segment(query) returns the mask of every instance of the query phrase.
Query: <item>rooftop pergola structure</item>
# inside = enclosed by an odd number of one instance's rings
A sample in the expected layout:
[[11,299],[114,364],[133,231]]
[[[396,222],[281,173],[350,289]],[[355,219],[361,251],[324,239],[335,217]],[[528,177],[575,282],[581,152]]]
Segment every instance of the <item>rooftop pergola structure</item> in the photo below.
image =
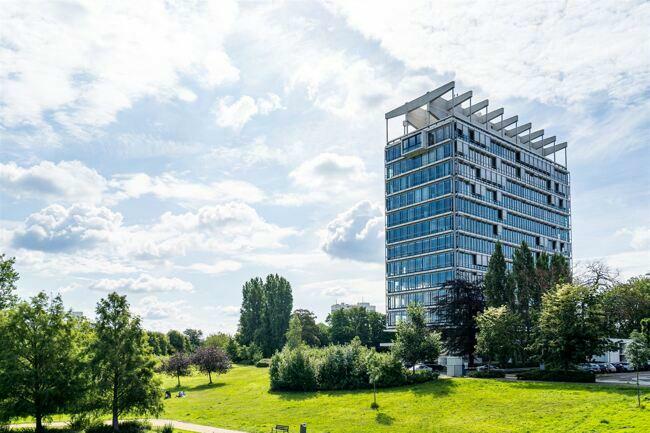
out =
[[458,95],[455,90],[455,82],[452,81],[444,85],[398,107],[386,113],[386,133],[388,142],[388,120],[401,116],[405,116],[403,124],[406,134],[409,125],[418,130],[449,117],[454,116],[485,130],[501,137],[505,142],[527,150],[543,157],[553,156],[553,161],[557,163],[555,153],[564,150],[564,167],[567,167],[566,142],[556,143],[556,136],[544,137],[544,129],[534,130],[531,123],[520,124],[518,116],[505,117],[503,107],[490,111],[489,101],[486,99],[476,103],[472,102],[473,92],[469,91]]

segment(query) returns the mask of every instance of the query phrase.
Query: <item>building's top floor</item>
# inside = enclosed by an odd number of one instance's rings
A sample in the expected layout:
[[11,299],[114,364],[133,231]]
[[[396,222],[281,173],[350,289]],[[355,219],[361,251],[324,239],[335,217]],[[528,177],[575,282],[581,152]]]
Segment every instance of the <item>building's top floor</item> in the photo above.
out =
[[[489,101],[486,99],[476,103],[472,101],[473,92],[469,91],[459,94],[455,91],[455,82],[452,81],[390,111],[385,114],[387,124],[386,131],[386,140],[389,145],[414,131],[409,129],[419,130],[435,124],[444,119],[454,117],[508,144],[548,159],[553,156],[552,162],[558,166],[566,168],[566,142],[556,143],[556,136],[545,137],[544,129],[534,130],[531,123],[520,123],[517,115],[504,118],[504,108],[489,111]],[[405,132],[393,140],[389,140],[388,129],[388,121],[399,116],[404,116],[402,125]],[[555,153],[564,150],[564,164],[559,164],[555,159]]]

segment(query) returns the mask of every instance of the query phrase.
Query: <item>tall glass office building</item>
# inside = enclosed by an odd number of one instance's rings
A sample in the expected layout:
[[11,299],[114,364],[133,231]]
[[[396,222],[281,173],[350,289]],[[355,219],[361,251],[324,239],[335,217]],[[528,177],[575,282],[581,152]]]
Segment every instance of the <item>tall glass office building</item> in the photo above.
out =
[[[536,256],[545,251],[550,254],[557,252],[571,259],[570,179],[566,161],[566,143],[557,143],[554,136],[546,137],[543,130],[535,130],[530,123],[521,123],[517,116],[505,117],[503,107],[490,111],[487,100],[472,102],[472,91],[459,94],[455,91],[455,83],[451,82],[386,113],[385,183],[386,215],[386,298],[388,325],[393,327],[405,314],[406,306],[414,302],[424,305],[427,310],[429,323],[434,324],[438,321],[436,306],[445,295],[441,287],[444,282],[455,278],[476,279],[484,274],[497,240],[502,243],[505,257],[510,263],[515,248],[525,241]],[[400,117],[399,138],[389,139],[389,125]]]

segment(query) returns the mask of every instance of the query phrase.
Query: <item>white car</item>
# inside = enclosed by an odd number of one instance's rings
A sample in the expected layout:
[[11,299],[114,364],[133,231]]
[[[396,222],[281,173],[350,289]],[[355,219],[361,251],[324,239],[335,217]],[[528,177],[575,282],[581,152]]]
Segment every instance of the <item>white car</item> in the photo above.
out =
[[416,371],[425,371],[432,372],[433,370],[432,368],[424,364],[416,364],[413,366],[413,370]]
[[[482,365],[476,368],[476,370],[480,372],[487,371],[488,371],[488,365]],[[489,370],[499,370],[499,368],[493,365],[489,365]]]

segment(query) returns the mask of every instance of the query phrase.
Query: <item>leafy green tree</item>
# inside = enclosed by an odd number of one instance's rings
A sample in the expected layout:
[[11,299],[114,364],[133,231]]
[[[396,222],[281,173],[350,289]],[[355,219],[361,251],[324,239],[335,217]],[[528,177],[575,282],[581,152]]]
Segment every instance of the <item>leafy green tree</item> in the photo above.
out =
[[231,366],[230,360],[225,352],[219,348],[213,347],[200,347],[193,356],[192,361],[199,369],[202,373],[207,373],[209,377],[209,383],[213,384],[211,375],[214,373],[219,374],[225,374],[230,370]]
[[484,290],[486,305],[490,307],[498,307],[504,305],[514,305],[514,294],[512,290],[512,285],[508,277],[508,273],[505,258],[502,251],[502,246],[500,242],[497,242],[493,253],[490,258],[487,271],[484,278]]
[[330,328],[330,334],[331,342],[335,344],[345,344],[351,341],[354,335],[349,316],[344,308],[334,311],[327,318]]
[[535,283],[539,293],[539,297],[534,300],[539,302],[534,306],[538,311],[541,306],[541,296],[552,288],[552,282],[550,276],[550,258],[546,252],[542,252],[535,261],[535,275],[536,279]]
[[319,323],[317,324],[318,330],[318,336],[320,343],[321,347],[329,345],[331,343],[330,328],[326,323]]
[[553,289],[559,284],[568,284],[572,283],[572,273],[570,268],[569,263],[566,257],[558,253],[554,253],[551,257],[550,260],[549,270],[550,288]]
[[590,357],[604,352],[609,346],[604,325],[604,316],[601,300],[593,287],[565,284],[558,287],[556,291],[551,291],[544,295],[542,308],[539,320],[539,331],[535,348],[540,355],[541,359],[553,366],[569,369],[573,365],[583,362]]
[[126,297],[111,292],[106,298],[100,300],[97,305],[94,327],[96,338],[90,348],[91,363],[98,394],[98,404],[102,407],[111,407],[113,431],[119,431],[119,417],[126,413],[142,415],[147,414],[157,415],[163,410],[160,392],[160,383],[155,375],[154,368],[155,363],[139,318],[131,314]]
[[441,344],[440,333],[432,331],[426,326],[426,321],[425,312],[422,306],[415,304],[410,304],[407,309],[407,317],[397,324],[395,342],[392,348],[393,354],[406,363],[415,366],[415,363],[435,360],[439,356]]
[[302,324],[300,318],[294,314],[291,319],[289,324],[289,328],[287,332],[286,339],[286,346],[291,349],[295,349],[303,344],[302,335]]
[[504,365],[511,359],[515,359],[515,354],[519,348],[517,343],[519,335],[519,329],[521,325],[518,317],[513,313],[504,305],[499,307],[489,307],[482,313],[478,315],[476,319],[478,328],[476,351],[483,356],[488,357],[488,369],[490,363],[494,361]]
[[191,360],[190,356],[183,352],[177,352],[169,357],[169,358],[163,361],[162,366],[162,371],[168,375],[177,377],[177,386],[181,387],[180,376],[187,376],[191,375]]
[[242,345],[246,345],[257,342],[265,335],[265,296],[264,283],[261,278],[254,278],[244,283],[242,290],[242,303],[240,311],[240,317],[237,335],[238,343]]
[[264,293],[265,307],[263,316],[266,330],[263,336],[264,337],[255,342],[262,348],[265,356],[270,356],[276,351],[281,349],[285,343],[285,336],[289,326],[289,322],[293,306],[293,301],[291,285],[286,279],[276,274],[271,274],[266,277],[264,288]]
[[15,258],[9,258],[5,259],[5,254],[0,254],[0,311],[12,307],[19,300],[15,293],[17,289],[16,286],[16,282],[19,278],[19,274],[14,268]]
[[0,323],[0,405],[0,419],[27,416],[35,417],[36,423],[36,432],[41,433],[45,430],[42,423],[43,418],[54,414],[75,410],[75,404],[83,399],[88,389],[85,350],[88,332],[84,331],[82,321],[65,311],[60,296],[50,299],[42,291],[29,302],[21,302],[14,308],[7,311],[6,316]]
[[629,336],[632,331],[641,330],[641,321],[645,318],[650,317],[650,277],[631,278],[628,282],[614,285],[611,289],[605,292],[603,301],[608,329],[612,331],[612,336],[623,338]]
[[348,317],[353,338],[357,336],[363,345],[369,345],[370,337],[370,329],[367,310],[365,308],[356,306],[345,310],[345,313]]
[[229,334],[218,332],[219,333],[209,335],[203,343],[204,346],[211,347],[217,347],[223,350],[227,350],[228,347],[233,339]]
[[201,346],[203,342],[203,333],[201,330],[188,328],[182,332],[187,338],[188,348],[190,352],[194,352],[197,348]]
[[168,336],[165,333],[153,331],[147,331],[147,339],[149,344],[152,349],[153,353],[158,356],[165,356],[169,355],[172,351],[172,347],[170,344]]
[[369,339],[367,343],[368,347],[377,347],[382,342],[388,341],[385,331],[386,327],[386,317],[384,314],[372,311],[369,311],[367,317],[368,317],[369,335]]
[[[293,313],[292,318],[297,317],[300,322],[302,330],[301,340],[306,344],[313,347],[317,347],[321,345],[320,336],[320,331],[315,321],[316,317],[311,311],[304,309],[296,309]],[[291,329],[291,320],[290,322],[289,329]]]
[[170,330],[167,334],[168,339],[173,353],[187,352],[190,348],[189,342],[187,336],[180,332],[176,330]]
[[650,361],[650,326],[648,326],[649,329],[645,332],[633,331],[630,335],[631,340],[627,345],[625,351],[626,356],[630,363],[636,369],[637,399],[638,405],[640,408],[640,396],[639,373],[640,369],[646,366]]
[[444,321],[443,336],[448,350],[452,353],[468,357],[470,366],[474,365],[474,354],[477,333],[476,316],[484,310],[485,303],[481,286],[477,283],[458,279],[449,281],[443,284],[443,289],[447,294],[445,301],[441,304],[441,311]]

